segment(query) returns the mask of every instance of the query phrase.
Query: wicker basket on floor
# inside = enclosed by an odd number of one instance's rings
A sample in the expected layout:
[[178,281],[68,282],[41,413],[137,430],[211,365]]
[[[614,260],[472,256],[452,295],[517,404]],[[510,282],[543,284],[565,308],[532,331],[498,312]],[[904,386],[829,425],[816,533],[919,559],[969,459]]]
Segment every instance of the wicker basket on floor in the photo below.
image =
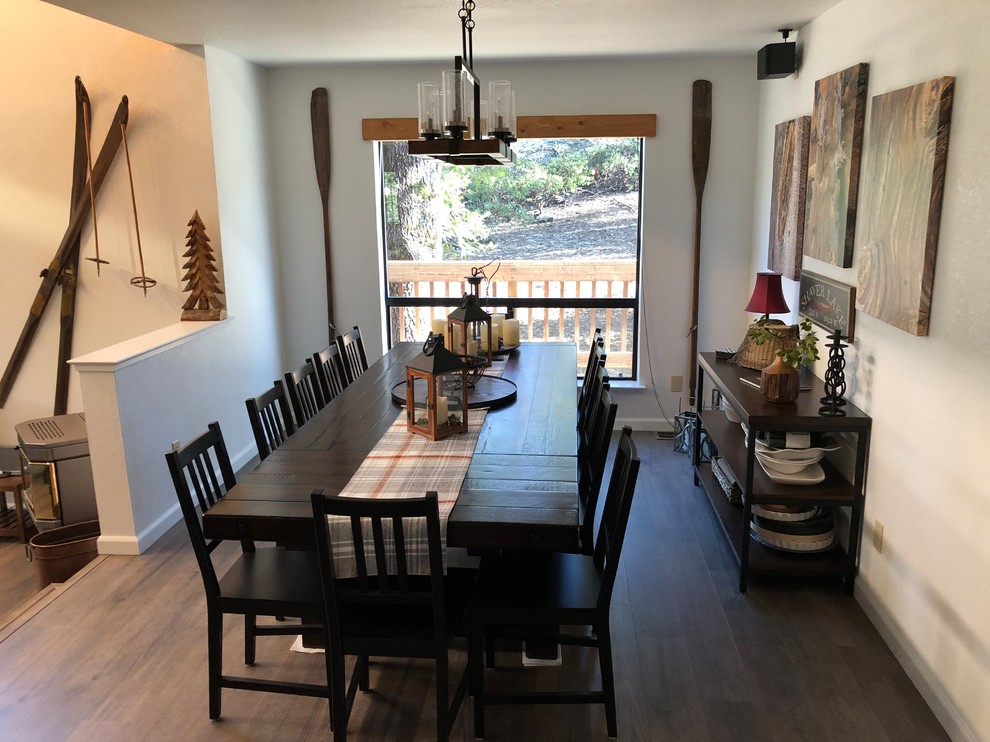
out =
[[[732,359],[733,363],[751,369],[761,370],[772,363],[778,349],[796,345],[799,335],[799,325],[787,325],[778,320],[768,320],[764,325],[773,330],[774,338],[758,346],[748,332]],[[758,326],[756,322],[750,325],[750,329],[754,329]]]

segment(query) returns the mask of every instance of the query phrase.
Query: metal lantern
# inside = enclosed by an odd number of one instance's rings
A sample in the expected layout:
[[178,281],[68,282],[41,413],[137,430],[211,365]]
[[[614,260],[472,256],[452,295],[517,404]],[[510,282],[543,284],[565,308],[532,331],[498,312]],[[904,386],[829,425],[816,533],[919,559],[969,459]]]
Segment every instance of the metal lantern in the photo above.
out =
[[492,365],[492,317],[480,306],[477,296],[477,287],[481,279],[478,274],[467,278],[472,287],[473,293],[466,293],[456,309],[448,315],[448,337],[453,339],[451,343],[453,351],[463,357],[477,358],[476,365],[483,369]]
[[435,441],[454,434],[467,432],[468,384],[467,371],[471,366],[444,347],[443,336],[435,335],[431,332],[424,344],[422,353],[414,358],[406,367],[406,397],[407,431]]

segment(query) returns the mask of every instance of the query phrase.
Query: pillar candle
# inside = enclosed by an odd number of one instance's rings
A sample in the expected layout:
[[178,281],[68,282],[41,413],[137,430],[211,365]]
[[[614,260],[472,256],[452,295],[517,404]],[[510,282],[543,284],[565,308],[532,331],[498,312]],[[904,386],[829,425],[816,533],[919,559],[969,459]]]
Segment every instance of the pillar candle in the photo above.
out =
[[[446,319],[433,319],[431,328],[434,335],[446,336],[445,335],[447,327],[447,323]],[[445,347],[447,345],[445,336]]]
[[437,421],[438,425],[442,425],[446,424],[449,413],[448,412],[448,400],[446,396],[439,396],[437,399]]
[[453,325],[453,338],[449,347],[451,351],[459,354],[461,353],[462,333],[462,329],[460,325]]
[[467,344],[467,356],[478,356],[478,341],[472,339],[468,339]]
[[491,314],[492,332],[492,341],[495,347],[498,348],[498,338],[501,337],[502,329],[502,324],[505,318],[503,314]]
[[504,341],[504,345],[508,347],[516,346],[520,344],[519,325],[519,320],[515,319],[505,319],[502,325],[502,336]]

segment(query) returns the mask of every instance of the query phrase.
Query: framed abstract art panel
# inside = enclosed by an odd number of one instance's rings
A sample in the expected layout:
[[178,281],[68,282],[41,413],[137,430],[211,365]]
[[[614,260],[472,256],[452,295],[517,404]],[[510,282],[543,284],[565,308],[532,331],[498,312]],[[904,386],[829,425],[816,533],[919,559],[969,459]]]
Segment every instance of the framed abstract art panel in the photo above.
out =
[[796,281],[800,278],[804,237],[805,201],[807,181],[810,117],[805,116],[778,124],[775,128],[768,262],[768,268]]
[[860,239],[858,307],[868,314],[914,335],[925,336],[928,332],[954,89],[954,77],[941,77],[910,87],[876,96],[872,100],[867,159],[863,182],[864,190],[863,226]]
[[813,112],[810,133],[804,255],[844,268],[852,267],[861,153],[869,64],[861,63],[816,81]]

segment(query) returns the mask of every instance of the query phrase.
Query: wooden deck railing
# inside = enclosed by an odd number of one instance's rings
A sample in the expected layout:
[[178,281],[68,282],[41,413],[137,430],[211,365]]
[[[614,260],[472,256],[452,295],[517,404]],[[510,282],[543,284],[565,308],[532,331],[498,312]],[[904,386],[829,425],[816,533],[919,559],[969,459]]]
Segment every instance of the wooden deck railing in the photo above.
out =
[[[591,333],[595,327],[601,327],[605,336],[609,370],[614,376],[631,374],[633,318],[633,310],[580,307],[581,299],[631,298],[636,294],[636,259],[614,260],[571,260],[567,262],[524,260],[502,262],[488,284],[482,283],[482,297],[542,300],[546,298],[575,300],[574,308],[519,306],[514,313],[520,321],[521,341],[569,340],[577,342],[579,361],[583,371],[582,351],[587,351]],[[388,261],[389,294],[393,297],[450,297],[452,307],[469,289],[465,278],[480,261]],[[420,339],[428,333],[432,319],[445,317],[450,309],[442,307],[395,307],[392,316],[392,330],[397,339]],[[489,266],[486,270],[490,275],[495,266]]]

